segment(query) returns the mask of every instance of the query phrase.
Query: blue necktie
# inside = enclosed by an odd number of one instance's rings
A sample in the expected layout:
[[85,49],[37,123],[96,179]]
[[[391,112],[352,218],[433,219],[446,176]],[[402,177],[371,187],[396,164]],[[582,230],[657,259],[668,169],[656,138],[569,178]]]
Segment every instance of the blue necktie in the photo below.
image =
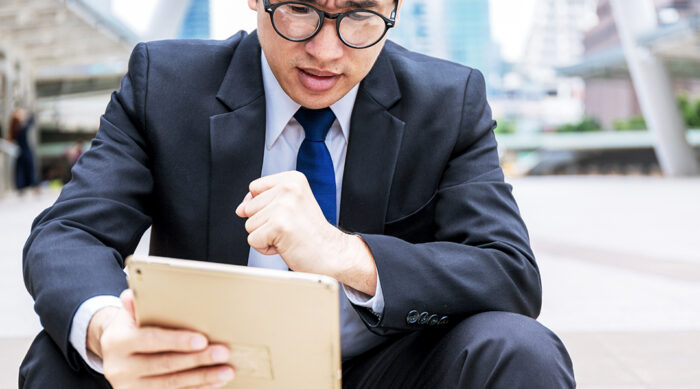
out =
[[314,195],[327,220],[332,224],[336,226],[336,187],[334,166],[328,149],[325,144],[327,134],[335,120],[335,116],[330,108],[318,110],[313,110],[302,107],[294,116],[304,129],[305,133],[305,138],[299,150],[297,160],[297,170],[305,174]]

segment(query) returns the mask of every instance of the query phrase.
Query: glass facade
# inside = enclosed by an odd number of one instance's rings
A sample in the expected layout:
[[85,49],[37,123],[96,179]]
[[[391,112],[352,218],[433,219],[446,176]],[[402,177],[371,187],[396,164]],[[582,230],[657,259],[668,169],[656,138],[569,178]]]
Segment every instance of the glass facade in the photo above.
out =
[[191,0],[183,20],[179,35],[179,38],[207,39],[211,37],[210,19],[210,7],[209,0]]
[[489,69],[492,65],[493,52],[494,48],[491,36],[490,13],[488,0],[448,0],[445,14],[446,22],[446,34],[448,53],[448,58],[456,62],[464,64],[483,70]]
[[399,25],[389,38],[411,49],[429,55],[446,59],[486,71],[494,66],[494,61],[497,57],[497,49],[493,43],[491,33],[489,0],[446,0],[438,2],[431,0],[416,0],[409,2],[405,2],[401,13]]

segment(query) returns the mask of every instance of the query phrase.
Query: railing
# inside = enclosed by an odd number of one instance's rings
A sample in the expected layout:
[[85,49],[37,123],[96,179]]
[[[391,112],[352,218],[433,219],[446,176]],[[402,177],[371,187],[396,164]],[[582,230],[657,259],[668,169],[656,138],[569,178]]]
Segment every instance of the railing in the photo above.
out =
[[[562,151],[620,150],[625,149],[635,149],[652,148],[656,145],[650,131],[616,131],[614,132],[561,133],[508,134],[501,134],[497,135],[500,151],[535,151],[539,150]],[[686,138],[693,147],[700,147],[700,129],[688,130]]]

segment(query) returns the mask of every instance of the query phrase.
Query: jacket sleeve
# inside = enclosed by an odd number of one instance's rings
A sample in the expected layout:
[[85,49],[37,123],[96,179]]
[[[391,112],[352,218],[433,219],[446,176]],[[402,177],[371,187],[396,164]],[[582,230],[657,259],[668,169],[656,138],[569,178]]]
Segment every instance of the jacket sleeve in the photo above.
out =
[[73,368],[77,369],[82,363],[81,358],[69,343],[69,334],[73,317],[81,303],[97,295],[119,295],[127,286],[124,271],[124,258],[134,251],[143,233],[152,223],[147,209],[153,186],[144,136],[146,119],[144,113],[148,68],[147,46],[139,44],[134,50],[130,59],[128,73],[122,80],[121,89],[113,94],[105,113],[101,118],[99,130],[90,150],[83,154],[72,171],[72,180],[64,188],[55,204],[40,214],[34,221],[30,235],[24,249],[23,266],[25,285],[35,301],[35,308],[46,331],[60,348]]
[[505,183],[499,163],[491,111],[486,100],[485,82],[480,72],[472,70],[466,86],[463,110],[458,129],[459,135],[434,198],[433,241],[415,244],[389,235],[361,234],[373,254],[384,294],[385,305],[383,314],[375,314],[366,308],[355,307],[369,328],[380,335],[426,328],[438,328],[450,322],[455,323],[470,315],[487,311],[506,311],[537,317],[541,306],[541,285],[539,271],[530,247],[528,233],[511,192],[511,186]]

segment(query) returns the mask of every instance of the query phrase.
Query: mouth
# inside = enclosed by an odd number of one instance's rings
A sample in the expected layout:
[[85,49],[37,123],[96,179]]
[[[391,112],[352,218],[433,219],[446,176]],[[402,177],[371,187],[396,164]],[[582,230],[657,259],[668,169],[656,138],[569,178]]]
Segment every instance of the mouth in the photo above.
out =
[[310,68],[297,68],[299,80],[304,87],[314,92],[324,92],[329,90],[336,86],[342,75],[336,73]]

